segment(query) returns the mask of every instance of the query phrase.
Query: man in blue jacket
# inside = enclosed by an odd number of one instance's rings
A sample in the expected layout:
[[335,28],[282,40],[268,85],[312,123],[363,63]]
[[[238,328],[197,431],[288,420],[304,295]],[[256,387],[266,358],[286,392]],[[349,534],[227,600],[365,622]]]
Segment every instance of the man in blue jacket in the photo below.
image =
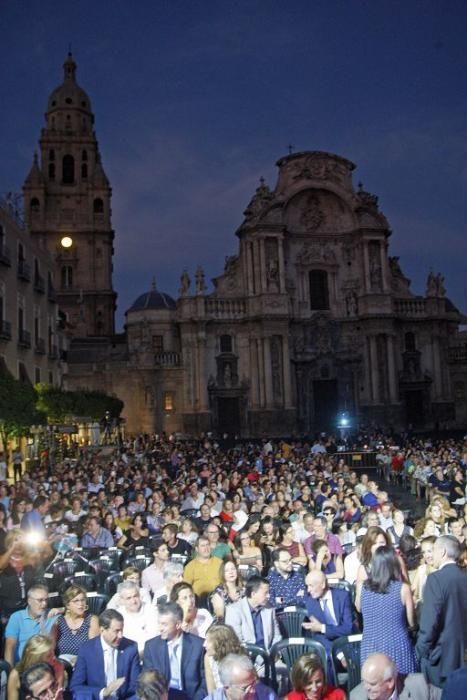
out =
[[308,612],[309,621],[302,624],[304,628],[313,633],[313,639],[320,641],[329,653],[334,639],[351,634],[353,624],[351,598],[347,591],[337,588],[328,588],[326,575],[322,572],[316,570],[309,573],[305,579],[308,593],[303,600]]
[[99,700],[110,699],[125,700],[136,698],[135,691],[140,668],[137,644],[123,637],[123,617],[117,610],[107,609],[99,615],[100,635],[84,643],[79,651],[75,668],[70,683],[70,688],[74,700]]
[[143,665],[143,670],[157,669],[169,683],[169,689],[180,692],[176,693],[169,690],[169,696],[180,698],[184,697],[188,700],[202,700],[207,695],[204,673],[204,640],[195,635],[183,632],[182,628],[183,616],[182,608],[177,603],[167,603],[159,607],[159,617],[160,635],[147,641],[144,648]]

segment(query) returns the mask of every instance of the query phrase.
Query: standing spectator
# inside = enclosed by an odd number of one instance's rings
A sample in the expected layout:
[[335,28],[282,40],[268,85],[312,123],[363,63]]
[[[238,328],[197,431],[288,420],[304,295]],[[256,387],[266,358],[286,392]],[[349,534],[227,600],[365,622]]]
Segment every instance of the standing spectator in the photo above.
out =
[[282,547],[272,552],[272,561],[273,567],[269,572],[267,579],[270,585],[270,601],[274,608],[298,604],[302,601],[305,594],[305,581],[302,573],[293,570],[293,560],[288,550]]
[[20,660],[26,642],[32,637],[37,634],[45,634],[50,633],[56,621],[56,617],[47,617],[48,591],[47,586],[40,584],[35,584],[28,590],[27,599],[27,607],[12,614],[7,624],[5,631],[5,642],[4,659],[12,666]]
[[190,700],[202,700],[206,695],[206,690],[203,659],[204,655],[203,640],[195,635],[183,632],[183,611],[178,604],[168,603],[161,606],[159,613],[160,635],[147,641],[144,649],[143,666],[143,671],[156,668],[169,683],[169,687],[180,691],[184,691]]
[[33,531],[45,538],[46,534],[46,529],[44,523],[44,518],[49,511],[50,503],[49,499],[45,496],[37,496],[33,503],[33,510],[24,514],[21,523],[21,529],[28,531]]
[[22,463],[23,459],[19,445],[14,450],[12,454],[13,469],[14,479],[15,483],[21,480],[22,468]]
[[194,593],[198,596],[204,596],[213,591],[220,583],[220,567],[222,560],[211,555],[211,546],[209,540],[205,537],[200,537],[195,545],[196,557],[185,566],[184,575],[184,580],[192,586]]
[[461,552],[461,546],[456,538],[446,535],[438,538],[433,547],[433,561],[438,570],[429,575],[426,582],[417,643],[417,652],[421,662],[421,669],[431,683],[442,688],[446,679],[451,672],[461,667],[464,663],[464,655],[467,644],[467,575],[456,564]]
[[267,605],[269,598],[269,581],[259,576],[252,576],[247,580],[245,588],[246,597],[226,607],[225,623],[232,626],[242,644],[251,643],[263,647],[267,652],[276,641],[280,641],[281,637],[275,614],[275,609]]
[[409,585],[400,581],[401,575],[399,561],[392,547],[383,546],[375,550],[368,578],[364,583],[361,595],[361,608],[363,619],[363,634],[361,646],[361,663],[371,654],[378,651],[386,654],[395,662],[400,673],[405,674],[416,672],[417,664],[414,648],[408,633],[408,627],[414,627],[415,623],[414,605]]

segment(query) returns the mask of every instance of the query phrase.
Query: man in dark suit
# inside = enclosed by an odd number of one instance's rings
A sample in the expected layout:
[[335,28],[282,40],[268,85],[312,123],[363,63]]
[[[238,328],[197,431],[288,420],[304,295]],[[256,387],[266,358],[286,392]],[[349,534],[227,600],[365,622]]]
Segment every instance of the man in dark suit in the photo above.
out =
[[330,652],[333,640],[351,633],[353,624],[352,619],[352,608],[350,594],[345,590],[337,588],[328,588],[326,575],[322,572],[315,570],[307,575],[305,581],[308,593],[303,600],[308,612],[309,621],[303,623],[303,628],[313,633],[313,638],[322,643],[328,652]]
[[124,700],[135,697],[136,684],[140,669],[137,644],[123,637],[123,616],[115,610],[109,608],[99,615],[100,635],[84,643],[79,651],[75,668],[71,678],[70,687],[74,700],[101,700],[105,698]]
[[143,670],[156,669],[169,681],[169,698],[184,698],[191,700],[202,700],[207,694],[205,681],[203,660],[204,654],[203,639],[197,636],[182,631],[183,609],[176,603],[167,603],[159,607],[159,617],[160,635],[147,641],[144,648],[143,665]]
[[456,564],[461,552],[460,542],[453,536],[445,535],[438,538],[433,547],[433,561],[438,570],[428,576],[425,587],[416,651],[420,659],[422,672],[431,683],[441,688],[450,673],[464,665],[464,654],[467,644],[467,575]]

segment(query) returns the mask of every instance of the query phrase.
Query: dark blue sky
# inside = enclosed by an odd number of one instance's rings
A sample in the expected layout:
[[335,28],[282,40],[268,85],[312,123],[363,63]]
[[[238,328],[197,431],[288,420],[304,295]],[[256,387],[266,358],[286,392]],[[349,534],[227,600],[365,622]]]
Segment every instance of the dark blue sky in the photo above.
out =
[[70,42],[78,65],[78,81],[91,97],[103,162],[113,188],[113,222],[116,233],[114,286],[118,292],[118,320],[121,325],[124,311],[155,277],[159,288],[176,296],[181,270],[203,265],[209,278],[223,272],[224,257],[237,251],[235,231],[261,174],[274,186],[277,161],[292,143],[296,150],[327,150],[349,158],[358,166],[353,178],[380,197],[380,206],[392,225],[391,254],[400,256],[402,269],[413,281],[413,292],[423,293],[429,268],[444,273],[449,297],[466,312],[467,308],[467,3],[463,0],[216,0],[100,0],[66,3],[53,0],[0,0],[0,60],[2,107],[0,111],[0,192],[19,191],[36,147],[49,92],[62,81],[62,65]]

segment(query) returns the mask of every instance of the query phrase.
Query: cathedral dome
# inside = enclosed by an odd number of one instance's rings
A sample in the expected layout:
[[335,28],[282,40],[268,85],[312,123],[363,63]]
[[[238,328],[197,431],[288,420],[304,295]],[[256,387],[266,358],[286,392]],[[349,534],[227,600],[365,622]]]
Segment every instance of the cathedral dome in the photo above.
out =
[[176,307],[176,301],[166,293],[158,291],[153,285],[153,288],[147,292],[139,296],[128,310],[129,312],[133,311],[152,310],[174,310]]
[[64,110],[76,109],[90,113],[92,112],[90,100],[87,94],[76,82],[76,64],[70,52],[63,65],[64,71],[64,82],[52,92],[49,98],[47,110],[49,113],[59,109]]

